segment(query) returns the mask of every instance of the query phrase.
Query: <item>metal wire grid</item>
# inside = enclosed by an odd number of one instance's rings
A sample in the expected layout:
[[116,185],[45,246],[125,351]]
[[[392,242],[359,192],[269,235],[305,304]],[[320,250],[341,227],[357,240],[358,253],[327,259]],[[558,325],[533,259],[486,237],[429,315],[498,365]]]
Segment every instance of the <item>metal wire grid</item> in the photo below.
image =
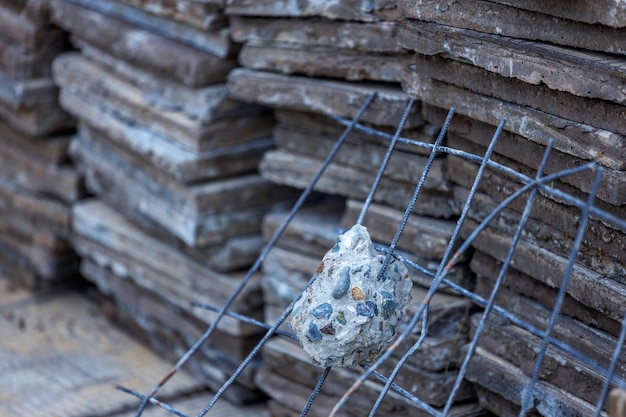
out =
[[[501,121],[494,134],[485,155],[480,156],[441,145],[455,110],[451,108],[435,142],[427,143],[401,137],[401,133],[414,102],[410,98],[393,136],[358,123],[361,117],[377,96],[372,93],[352,120],[336,116],[329,116],[346,127],[319,169],[273,236],[267,243],[239,286],[220,308],[200,303],[192,304],[217,312],[217,316],[203,335],[146,396],[125,386],[117,388],[142,400],[135,415],[140,417],[148,403],[159,406],[179,417],[189,417],[172,406],[155,399],[156,394],[209,338],[225,315],[266,329],[266,333],[230,377],[211,398],[196,417],[204,417],[274,334],[297,340],[294,334],[278,329],[292,311],[295,299],[272,326],[229,311],[231,305],[261,266],[266,257],[312,192],[315,186],[351,132],[355,129],[389,141],[386,153],[356,223],[362,224],[397,142],[431,150],[429,158],[391,243],[377,249],[386,255],[381,271],[385,270],[392,256],[419,272],[433,278],[427,294],[396,341],[370,366],[364,366],[364,372],[343,395],[329,414],[334,416],[367,379],[373,377],[385,384],[370,412],[369,416],[374,416],[390,390],[394,390],[415,405],[436,417],[447,416],[476,349],[488,317],[493,312],[541,339],[541,344],[530,380],[522,393],[521,416],[525,416],[530,410],[539,372],[550,344],[579,360],[606,377],[595,410],[595,417],[600,416],[611,385],[626,387],[626,382],[615,373],[626,336],[626,316],[622,323],[621,331],[608,368],[552,336],[590,215],[626,231],[626,221],[593,206],[602,173],[602,167],[593,162],[547,175],[543,172],[552,151],[553,141],[548,142],[535,178],[531,178],[490,159],[506,121]],[[538,190],[579,208],[583,212],[569,256],[568,262],[547,327],[542,330],[495,304],[495,298],[502,284],[525,225],[529,217]],[[447,286],[481,306],[483,310],[474,336],[470,342],[450,395],[442,411],[437,410],[394,382],[395,377],[411,355],[421,347],[427,335],[429,303],[442,284]],[[433,272],[395,253],[395,249],[437,154],[455,155],[480,164],[480,166],[437,271]],[[489,298],[485,299],[446,278],[448,272],[452,269],[482,230],[511,203],[526,193],[528,197],[517,228]],[[498,205],[480,224],[452,255],[452,251],[468,213],[475,193],[487,167],[509,175],[524,185]],[[583,201],[548,185],[555,180],[585,171],[596,172],[587,200]],[[418,340],[401,358],[388,377],[376,371],[408,337],[421,320],[421,332]],[[323,372],[300,415],[306,417],[332,368],[328,367]],[[314,281],[314,275],[307,285]]]

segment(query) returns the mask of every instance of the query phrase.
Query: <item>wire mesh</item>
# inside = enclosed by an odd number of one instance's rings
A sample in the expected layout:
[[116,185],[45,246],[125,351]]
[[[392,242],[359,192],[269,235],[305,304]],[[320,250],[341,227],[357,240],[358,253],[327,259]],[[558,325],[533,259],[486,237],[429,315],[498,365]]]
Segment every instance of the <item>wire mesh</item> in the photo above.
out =
[[[385,254],[385,263],[380,271],[384,271],[391,258],[398,259],[408,267],[433,279],[426,295],[398,337],[371,366],[363,366],[363,372],[335,405],[330,415],[334,416],[341,410],[365,381],[372,377],[382,382],[384,386],[368,415],[374,416],[390,391],[394,391],[431,416],[443,417],[448,415],[474,354],[488,318],[494,313],[542,340],[536,356],[532,373],[521,395],[521,416],[527,415],[533,406],[533,397],[548,347],[551,346],[581,361],[605,378],[596,406],[595,415],[600,417],[611,386],[626,387],[626,381],[619,377],[616,371],[626,334],[626,316],[622,322],[621,330],[608,368],[552,335],[559,316],[576,260],[590,216],[626,232],[626,221],[593,205],[603,171],[596,163],[591,162],[549,174],[544,172],[552,151],[553,141],[546,143],[544,154],[533,178],[492,160],[492,155],[506,121],[501,120],[484,155],[478,155],[441,145],[454,114],[454,108],[450,109],[436,140],[430,143],[402,137],[401,133],[414,101],[408,101],[403,115],[393,135],[363,125],[358,120],[377,97],[374,92],[352,119],[329,115],[331,119],[345,126],[345,130],[317,172],[249,270],[245,278],[224,304],[219,307],[196,302],[192,305],[217,312],[217,316],[206,331],[165,376],[145,395],[127,387],[117,388],[142,400],[135,414],[139,417],[149,403],[163,408],[174,415],[188,417],[172,406],[155,399],[159,391],[201,347],[211,336],[222,318],[228,316],[266,330],[265,334],[235,371],[198,413],[197,417],[206,415],[273,335],[297,340],[294,334],[279,328],[288,317],[296,300],[295,299],[272,326],[228,310],[236,298],[260,267],[287,227],[301,208],[349,135],[356,130],[384,139],[388,142],[386,153],[357,220],[358,225],[364,221],[381,179],[397,143],[429,149],[430,155],[392,240],[388,245],[377,245],[376,249]],[[539,192],[580,209],[581,216],[565,270],[547,326],[543,330],[495,303],[536,199]],[[442,410],[437,410],[394,381],[398,373],[410,358],[422,345],[428,332],[430,300],[445,286],[482,307],[479,322],[471,339],[451,392]],[[435,157],[446,154],[457,156],[479,164],[479,168],[438,268],[435,272],[396,253],[396,247],[426,180]],[[476,238],[500,213],[523,195],[527,195],[524,207],[489,297],[485,298],[448,279],[447,275],[469,249]],[[497,205],[462,242],[458,242],[475,194],[487,168],[511,177],[523,185]],[[587,200],[582,200],[551,186],[552,181],[587,171],[594,173],[593,182]],[[417,326],[421,326],[420,337],[400,358],[388,377],[377,371],[402,345]],[[331,369],[326,367],[301,412],[301,416],[307,416]],[[308,285],[316,279],[313,275]]]

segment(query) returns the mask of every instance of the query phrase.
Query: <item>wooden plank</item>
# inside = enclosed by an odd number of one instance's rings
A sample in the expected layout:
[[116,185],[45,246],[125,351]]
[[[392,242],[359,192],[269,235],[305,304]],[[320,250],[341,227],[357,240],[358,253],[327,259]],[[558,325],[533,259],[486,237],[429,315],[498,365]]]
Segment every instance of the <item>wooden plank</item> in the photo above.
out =
[[[598,311],[591,309],[575,299],[571,295],[566,294],[562,308],[562,314],[555,329],[555,333],[559,338],[600,363],[606,362],[616,341],[614,337],[620,333],[620,322],[610,318]],[[544,327],[551,313],[558,290],[547,285],[510,266],[507,272],[507,278],[498,294],[497,302],[515,314],[539,328]],[[478,275],[475,292],[484,298],[488,298],[502,265],[490,255],[477,249],[471,263],[472,270]],[[588,342],[577,340],[577,334],[583,334]],[[559,324],[566,320],[570,321],[566,324]]]
[[[559,45],[623,55],[626,54],[626,48],[622,41],[626,32],[622,29],[608,27],[603,25],[578,22],[580,17],[572,19],[572,14],[568,18],[552,15],[553,11],[560,7],[564,6],[566,2],[552,2],[548,5],[533,5],[520,1],[491,1],[479,0],[450,2],[444,9],[436,0],[404,0],[399,2],[400,9],[406,17],[457,27],[514,38],[541,41]],[[584,15],[587,20],[592,13],[607,13],[607,8],[600,11],[595,8],[604,7],[597,4],[593,7],[581,3],[574,6],[568,3],[568,10],[585,8]],[[540,12],[532,12],[533,8]],[[610,22],[606,19],[604,25]],[[615,3],[613,0],[606,3]]]
[[[602,275],[583,266],[575,264],[567,290],[568,294],[574,299],[592,309],[596,310],[609,318],[618,322],[623,319],[623,307],[626,302],[626,286],[606,276]],[[567,263],[567,259],[539,247],[525,240],[521,240],[517,244],[513,259],[516,268],[551,288],[558,288],[561,284]],[[510,235],[503,234],[489,227],[481,232],[473,242],[474,247],[489,254],[502,262],[511,241]],[[462,232],[462,236],[467,237],[469,231],[477,226],[476,222],[468,220],[466,229]],[[600,299],[595,294],[604,294]]]
[[433,23],[407,20],[400,27],[398,37],[400,44],[404,47],[426,55],[441,55],[448,58],[471,62],[475,65],[503,76],[516,78],[528,83],[537,85],[543,83],[550,88],[585,97],[597,98],[623,104],[626,100],[626,63],[623,59],[592,52],[565,48],[554,45],[505,37]]
[[[572,355],[549,345],[538,375],[539,380],[546,381],[591,404],[596,404],[606,377],[586,364],[583,360],[578,359]],[[536,356],[541,347],[541,338],[533,335],[516,326],[505,323],[500,323],[496,320],[488,320],[485,329],[480,338],[480,346],[486,350],[493,353],[521,369],[528,376],[532,375]],[[479,315],[475,315],[472,319],[472,332],[474,332],[479,320]],[[617,372],[618,376],[623,378],[625,374],[622,370]]]
[[[314,383],[322,372],[322,368],[314,367],[309,364],[305,353],[291,342],[275,338],[267,343],[264,349],[264,354],[267,359],[257,378],[259,385],[269,393],[273,400],[285,405],[290,409],[301,409],[305,402]],[[314,416],[326,416],[339,397],[352,383],[358,376],[358,372],[345,368],[334,368],[328,377],[320,393],[316,398],[315,406],[311,410]],[[374,400],[382,387],[378,381],[370,379],[363,383],[348,405],[343,409],[340,415],[353,416],[369,412]],[[379,410],[380,416],[389,416],[399,413],[405,413],[414,416],[426,416],[426,412],[402,399],[396,392],[390,391]],[[481,410],[471,403],[464,406],[453,406],[450,412],[450,416],[465,416],[478,415]]]
[[[374,92],[378,93],[377,98],[363,115],[361,120],[378,125],[391,126],[396,126],[404,109],[408,97],[398,88],[377,84],[355,83],[314,79],[303,77],[290,76],[238,68],[231,72],[228,83],[231,94],[236,98],[245,101],[251,101],[269,106],[316,113],[331,114],[352,118],[367,99]],[[423,125],[423,120],[420,114],[420,105],[415,105],[412,110],[406,124],[407,128]]]
[[[117,383],[140,391],[152,386],[172,367],[98,315],[96,308],[77,293],[67,292],[47,298],[24,296],[17,299],[3,285],[1,298],[0,332],[3,342],[0,346],[1,357],[6,359],[0,362],[0,384],[2,395],[0,410],[4,415],[56,416],[77,417],[88,415],[103,416],[137,407],[138,400],[115,389]],[[177,374],[176,381],[164,387],[159,396],[165,399],[191,392],[199,388],[200,384],[183,371]]]
[[[335,135],[333,129],[321,126],[322,119],[316,122],[321,124],[317,126],[315,121],[310,120],[306,127],[295,123],[285,123],[281,121],[274,129],[274,139],[277,146],[282,150],[298,154],[303,154],[323,161],[335,145],[342,132],[339,130]],[[334,157],[333,161],[361,170],[369,169],[373,171],[383,162],[389,143],[379,143],[350,135],[349,139],[345,142]],[[412,182],[420,178],[424,170],[428,158],[410,151],[407,147],[393,150],[383,176],[390,179],[406,182]],[[446,163],[445,158],[436,158],[432,164],[425,183],[427,189],[445,192],[449,190],[449,184],[445,177]]]

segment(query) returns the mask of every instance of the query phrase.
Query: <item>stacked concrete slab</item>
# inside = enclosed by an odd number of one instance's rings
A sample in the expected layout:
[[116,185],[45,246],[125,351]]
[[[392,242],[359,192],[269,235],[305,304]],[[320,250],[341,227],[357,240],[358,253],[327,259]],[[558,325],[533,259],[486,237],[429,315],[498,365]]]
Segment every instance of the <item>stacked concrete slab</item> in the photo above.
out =
[[[605,168],[595,205],[624,219],[626,172],[624,163],[626,59],[622,40],[626,32],[621,2],[606,1],[603,6],[554,2],[542,4],[516,1],[477,1],[451,2],[443,9],[437,1],[401,1],[401,13],[408,18],[399,27],[398,44],[415,52],[412,65],[403,73],[403,90],[423,101],[423,117],[431,123],[441,123],[449,106],[455,106],[458,114],[449,129],[448,144],[478,154],[484,153],[495,127],[503,116],[507,121],[493,159],[530,176],[534,176],[549,138],[556,140],[546,170],[547,174],[593,161]],[[607,367],[626,306],[625,232],[592,215],[553,336]],[[553,309],[582,211],[551,195],[539,195],[496,303],[543,330]],[[541,340],[507,321],[490,318],[467,376],[476,385],[481,404],[498,415],[518,415],[525,384],[529,381]],[[574,356],[551,347],[539,374],[539,379],[530,414],[549,416],[564,415],[591,415],[598,399],[604,377]],[[471,268],[478,275],[476,292],[488,298],[524,207],[524,198],[511,205],[475,240]],[[472,206],[465,236],[501,201],[520,187],[519,182],[500,172],[488,171]],[[448,176],[454,183],[455,199],[464,201],[478,166],[455,157],[449,157]],[[550,184],[585,201],[592,182],[593,171],[556,180]],[[617,373],[626,377],[626,357],[621,358]]]
[[[229,2],[227,9],[232,37],[243,44],[239,58],[242,68],[235,69],[228,78],[231,95],[239,99],[271,107],[277,122],[273,135],[277,148],[266,153],[260,165],[262,176],[276,183],[302,189],[308,184],[345,128],[329,115],[352,118],[374,91],[379,95],[362,117],[363,123],[380,131],[393,134],[408,100],[399,83],[411,56],[407,50],[397,46],[398,10],[394,2],[334,2],[236,1]],[[273,324],[304,287],[316,270],[323,255],[334,243],[338,233],[354,224],[385,154],[389,140],[355,130],[317,183],[316,190],[331,198],[308,208],[297,216],[263,265],[266,321]],[[454,227],[453,218],[458,214],[449,182],[444,178],[446,159],[437,157],[399,245],[399,252],[428,268],[435,270]],[[445,359],[435,364],[428,360],[414,360],[403,373],[402,383],[435,407],[443,406],[456,374],[460,346],[466,339],[469,322],[463,320],[470,304],[450,295],[437,308],[441,309],[440,334],[433,333],[429,346],[452,344]],[[428,158],[428,150],[402,143],[393,154],[364,222],[375,241],[390,243]],[[276,341],[266,345],[263,366],[257,378],[258,385],[270,396],[273,415],[298,415],[315,383],[315,377],[302,378],[304,367],[317,375],[322,370],[308,367],[306,355],[287,342]],[[331,382],[311,411],[315,415],[325,415],[358,373],[340,370],[330,374]],[[403,135],[428,143],[433,141],[438,132],[436,127],[423,121],[419,100],[409,114]],[[359,393],[345,411],[349,415],[365,414],[374,402],[373,395],[382,386],[373,381],[366,391]],[[465,385],[453,411],[453,415],[476,415],[473,390]],[[393,409],[421,413],[392,395],[380,415],[391,415]],[[284,218],[284,214],[276,213],[265,217],[264,227],[266,238],[270,238]],[[471,281],[468,264],[461,263],[451,276],[461,282]],[[430,278],[414,273],[413,278],[417,285],[428,285]],[[416,289],[414,304],[420,302],[425,294]]]
[[[214,317],[213,313],[190,307],[193,300],[221,306],[243,278],[246,267],[254,261],[263,243],[260,224],[264,214],[292,200],[293,191],[270,183],[255,172],[262,154],[273,144],[270,137],[272,121],[261,108],[230,99],[225,84],[227,73],[235,66],[236,47],[228,37],[221,2],[102,1],[54,1],[53,7],[54,20],[71,34],[71,40],[80,51],[59,57],[54,64],[54,76],[61,89],[60,100],[65,109],[78,119],[78,132],[71,144],[71,155],[84,175],[87,188],[95,197],[73,207],[73,244],[83,258],[81,272],[109,298],[107,311],[133,328],[165,356],[176,360],[198,339]],[[211,342],[190,360],[192,370],[211,388],[219,388],[257,339],[260,329],[227,319],[222,320]],[[233,310],[260,319],[262,300],[258,278],[241,293]],[[254,366],[226,394],[234,402],[249,402],[260,398],[253,382]]]
[[41,289],[65,283],[77,276],[78,259],[68,242],[70,226],[70,205],[83,195],[80,176],[69,161],[68,146],[74,123],[73,119],[61,109],[57,101],[58,91],[51,77],[51,69],[53,57],[71,48],[66,35],[50,23],[48,2],[38,0],[5,2],[0,3],[0,270],[7,279],[34,289]]

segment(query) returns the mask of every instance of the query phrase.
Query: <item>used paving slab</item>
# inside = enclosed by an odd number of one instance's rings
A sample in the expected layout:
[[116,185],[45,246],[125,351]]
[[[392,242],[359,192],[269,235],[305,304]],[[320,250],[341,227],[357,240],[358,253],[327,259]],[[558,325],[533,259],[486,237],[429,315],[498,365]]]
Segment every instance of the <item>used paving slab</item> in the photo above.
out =
[[494,2],[513,6],[517,8],[535,11],[541,13],[587,23],[594,24],[598,23],[612,27],[626,27],[626,7],[621,0],[605,0],[592,4],[583,2],[575,5],[565,0],[560,0],[547,3],[532,3],[522,0],[494,0]]
[[384,21],[371,23],[342,21],[312,18],[308,19],[267,18],[232,15],[229,20],[229,29],[234,40],[241,43],[248,42],[259,43],[276,42],[304,46],[331,46],[337,48],[366,52],[383,53],[399,53],[408,51],[397,44],[396,36],[398,23],[394,21]]
[[531,84],[544,84],[550,88],[585,97],[597,98],[623,104],[626,100],[626,64],[623,60],[604,54],[566,48],[550,44],[505,37],[428,22],[406,20],[401,25],[398,33],[399,45],[425,55],[441,55],[445,57],[470,62],[474,65],[503,76],[516,78]]
[[[140,285],[158,292],[172,303],[187,311],[192,310],[189,303],[201,295],[203,301],[219,307],[235,289],[243,277],[243,273],[224,274],[216,271],[161,242],[143,231],[97,200],[88,200],[73,207],[73,227],[74,235],[73,239],[76,249],[83,257],[90,258],[102,266],[106,266],[121,275],[130,278]],[[232,309],[242,314],[253,313],[258,310],[262,302],[258,280],[253,280],[245,289]],[[227,317],[219,322],[219,328],[236,336],[246,335],[259,331],[252,326]],[[211,318],[215,313],[207,312],[197,312],[201,317]]]
[[[352,118],[373,92],[377,92],[378,96],[362,117],[362,121],[385,126],[397,126],[409,97],[399,88],[386,85],[365,83],[352,83],[345,81],[338,81],[314,79],[299,76],[291,76],[261,71],[238,68],[231,72],[228,83],[231,94],[242,101],[249,101],[274,107],[325,114],[330,114]],[[422,125],[421,106],[415,104],[407,121],[406,128]]]
[[[441,24],[514,38],[540,41],[577,48],[623,55],[626,51],[622,40],[626,32],[622,29],[603,25],[578,22],[574,19],[551,15],[566,2],[552,3],[546,7],[530,5],[521,1],[492,1],[478,0],[449,2],[444,8],[435,0],[402,0],[398,4],[404,16],[414,19],[437,22]],[[601,12],[595,9],[601,5],[581,5],[568,9],[585,8],[584,14],[587,19],[593,13],[609,13],[606,8]],[[538,12],[530,11],[535,8]]]
[[329,19],[367,22],[399,17],[397,13],[395,0],[352,0],[344,1],[334,0],[330,1],[310,0],[301,1],[297,0],[273,0],[261,2],[253,0],[234,0],[229,2],[225,12],[230,15],[243,15],[269,17],[323,17]]
[[[239,143],[258,137],[254,130],[248,126],[252,123],[259,130],[259,111],[248,111],[244,117],[233,118],[233,104],[227,97],[224,90],[214,91],[213,108],[207,110],[203,119],[199,119],[168,106],[156,106],[151,94],[111,74],[107,69],[94,64],[77,54],[63,55],[55,61],[55,80],[61,85],[63,97],[87,98],[93,103],[92,107],[101,107],[105,112],[112,113],[132,125],[137,124],[148,128],[156,133],[195,150],[201,151],[220,146]],[[72,102],[61,98],[62,102],[69,111],[73,110]]]
[[[596,310],[611,319],[620,322],[623,318],[623,307],[626,302],[626,286],[576,263],[575,263],[567,290],[567,293],[574,299],[592,309]],[[567,263],[567,258],[562,257],[523,240],[518,242],[513,258],[513,261],[517,269],[551,288],[558,288],[561,284]],[[504,259],[511,240],[510,236],[496,231],[488,227],[477,236],[473,243],[476,248],[491,255],[500,261]],[[462,236],[467,237],[469,231],[477,226],[476,222],[468,219],[466,231],[462,232]],[[602,298],[596,295],[603,294]]]
[[[266,153],[260,167],[260,171],[265,178],[278,184],[287,185],[298,188],[305,188],[314,174],[318,171],[322,161],[318,159],[281,150],[275,150]],[[356,199],[365,199],[375,176],[375,171],[363,170],[337,163],[331,163],[320,179],[316,186],[316,190],[331,194],[337,194]],[[408,204],[416,184],[398,181],[383,177],[373,200],[402,210]],[[435,215],[441,218],[449,218],[457,214],[457,208],[451,204],[450,196],[436,189],[426,189],[421,192],[426,196],[419,199],[414,207],[413,213]]]
[[554,148],[584,160],[592,160],[613,169],[624,170],[624,137],[613,132],[565,119],[528,107],[480,94],[420,75],[408,70],[403,78],[403,85],[409,95],[420,99],[424,102],[445,109],[454,107],[457,113],[496,127],[503,118],[507,120],[504,129],[544,146],[552,137],[555,141]]
[[129,24],[83,7],[68,1],[59,1],[54,2],[53,13],[54,22],[77,37],[111,54],[138,66],[160,74],[166,74],[177,81],[189,86],[199,86],[221,81],[236,64],[234,60],[222,58],[199,50]]
[[363,52],[326,46],[301,48],[302,46],[283,43],[261,44],[253,44],[249,42],[244,45],[239,57],[239,62],[248,69],[275,71],[287,74],[300,74],[312,77],[326,77],[344,79],[350,81],[372,81],[397,82],[401,80],[403,68],[413,62],[410,56],[404,54],[392,58],[388,54],[369,52]]
[[[498,293],[498,303],[540,328],[545,326],[548,317],[554,305],[558,290],[512,267],[509,267],[506,280]],[[590,308],[567,293],[562,308],[562,313],[581,323],[593,328],[601,330],[597,333],[603,333],[615,336],[619,334],[621,326],[619,322],[596,310]],[[476,282],[475,293],[485,298],[489,297],[502,265],[491,256],[477,249],[471,263],[471,268],[478,276]],[[574,337],[564,337],[570,345],[576,346],[590,357],[594,358],[599,362],[605,362],[610,355],[604,336],[585,335],[592,345],[602,339],[604,344],[602,349],[598,348],[596,353],[590,354],[589,352],[593,347],[581,347]],[[531,298],[535,304],[529,307],[529,303],[524,301]],[[567,334],[571,330],[566,330],[561,334]]]
[[626,134],[626,128],[620,121],[626,117],[626,108],[622,105],[604,100],[582,97],[549,88],[542,84],[538,85],[530,84],[514,78],[502,76],[473,65],[454,60],[446,59],[436,56],[430,56],[415,54],[415,63],[411,68],[412,72],[481,94],[523,106],[527,106],[564,119],[589,125],[623,135]]
[[[494,151],[494,160],[500,155],[499,162],[517,170],[526,175],[534,177],[547,146],[527,140],[523,137],[504,130],[500,135]],[[484,155],[487,148],[495,131],[495,127],[461,115],[455,115],[448,129],[449,134],[448,139],[450,146],[460,148],[476,155]],[[604,167],[598,193],[599,198],[613,204],[619,204],[623,200],[622,193],[626,176],[626,171]],[[544,171],[550,173],[569,169],[575,164],[579,165],[588,162],[561,151],[552,149]],[[593,180],[593,172],[589,170],[576,174],[562,177],[555,181],[557,188],[563,188],[560,183],[568,184],[585,193],[590,191]],[[447,110],[429,105],[424,105],[424,117],[433,123],[445,120]]]
[[[467,379],[499,395],[509,401],[519,405],[525,388],[530,380],[521,370],[512,364],[490,353],[485,349],[478,347],[468,368]],[[539,380],[536,385],[533,397],[534,408],[539,415],[553,417],[582,417],[594,414],[595,406],[555,386]]]
[[[195,50],[205,52],[220,58],[226,58],[232,55],[235,49],[228,36],[228,30],[218,27],[213,30],[199,29],[186,24],[180,23],[173,19],[161,17],[137,7],[132,7],[116,1],[98,2],[93,2],[89,0],[54,0],[53,12],[55,20],[58,16],[54,8],[59,7],[59,2],[66,1],[95,11],[99,13],[123,20],[136,28],[143,28],[167,38],[189,46]],[[163,4],[160,10],[164,9]]]

